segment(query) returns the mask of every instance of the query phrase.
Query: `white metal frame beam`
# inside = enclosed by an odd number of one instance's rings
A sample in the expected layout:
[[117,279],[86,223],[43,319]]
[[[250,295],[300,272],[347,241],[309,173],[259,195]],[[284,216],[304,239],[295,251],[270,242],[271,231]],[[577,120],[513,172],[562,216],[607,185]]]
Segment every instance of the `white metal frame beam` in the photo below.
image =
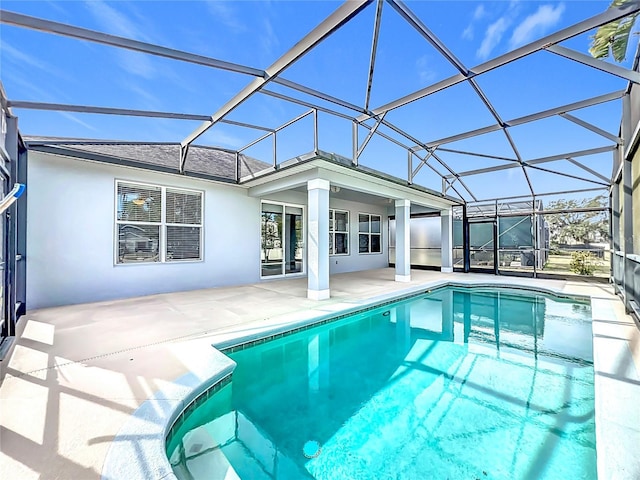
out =
[[[259,93],[303,106],[316,109],[316,110],[348,120],[352,121],[357,128],[358,123],[355,120],[355,118],[337,111],[323,107],[313,105],[314,104],[267,89],[262,89]],[[378,129],[375,133],[383,138],[407,150],[414,150],[413,148],[382,132]],[[415,143],[417,140],[389,124],[383,120],[381,123],[389,127],[402,136]],[[427,163],[428,167],[450,185],[462,199],[464,198],[452,185],[450,181],[431,165]],[[362,122],[361,126],[370,130],[374,128]],[[354,148],[354,158],[358,149],[357,144]],[[453,172],[449,168],[448,172]],[[469,192],[472,197],[474,195]]]
[[[209,119],[209,115],[192,114],[142,110],[91,106],[25,101],[7,101],[8,106],[18,109],[25,109],[47,111],[70,112],[110,115],[173,119],[181,120],[202,121]],[[267,131],[273,131],[273,129],[266,127],[227,119],[223,119],[221,123],[258,130]]]
[[570,114],[566,113],[560,113],[559,116],[574,123],[583,127],[619,145],[623,143],[621,138],[606,131],[592,124]]
[[262,77],[266,75],[265,71],[200,55],[113,35],[30,16],[4,10],[0,10],[0,23],[11,25],[83,40],[112,46],[172,59],[254,76]]
[[[344,3],[309,33],[265,70],[265,76],[256,78],[252,81],[225,104],[206,121],[185,138],[180,144],[185,148],[225,116],[240,105],[299,59],[361,11],[369,4],[371,0],[353,0]],[[180,171],[183,171],[185,158],[180,158]]]
[[[621,98],[625,91],[611,93],[504,122],[476,81],[476,77],[536,52],[543,50],[640,84],[640,73],[595,59],[556,44],[592,29],[640,11],[640,0],[633,0],[618,8],[614,8],[483,63],[469,70],[420,20],[401,0],[386,0],[399,14],[419,32],[457,69],[459,73],[425,88],[370,111],[369,106],[384,0],[377,0],[364,108],[289,80],[279,77],[283,71],[364,9],[372,0],[355,0],[346,2],[268,68],[264,70],[134,40],[6,11],[0,9],[0,23],[51,33],[247,75],[255,77],[248,85],[211,116],[190,114],[35,102],[3,102],[3,108],[23,108],[202,121],[201,125],[180,143],[180,171],[184,171],[184,165],[190,144],[217,122],[269,132],[263,138],[273,135],[275,165],[276,131],[314,113],[314,144],[317,151],[317,111],[323,112],[353,121],[369,130],[360,148],[355,144],[354,158],[355,162],[375,133],[409,151],[409,184],[422,166],[426,165],[463,198],[453,185],[457,180],[474,200],[478,200],[464,183],[461,177],[521,166],[533,195],[534,193],[525,166],[574,178],[578,177],[534,166],[541,163],[565,159],[600,179],[608,181],[604,176],[570,158],[610,151],[616,147],[606,147],[524,161],[509,133],[508,128],[556,115],[583,127],[618,144],[622,142],[621,138],[566,112]],[[467,80],[494,118],[497,124],[427,143],[422,142],[384,119],[386,112]],[[441,145],[500,130],[503,131],[517,158],[500,157],[440,148],[444,151],[508,161],[508,164],[456,173],[434,152]],[[305,106],[313,109],[274,129],[226,119],[226,115],[257,92]],[[262,88],[270,81],[299,92],[358,113],[357,118],[340,112]],[[415,147],[408,147],[393,137],[379,130],[381,124],[400,136],[414,143]],[[428,162],[431,157],[440,163],[451,175],[443,175]],[[414,171],[412,166],[414,154],[421,162]],[[423,158],[415,153],[424,149],[428,154]],[[373,126],[363,123],[370,119],[376,120]]]
[[[570,190],[558,191],[559,192],[542,193],[535,195],[535,198],[558,195],[566,194],[583,193],[599,191],[601,192],[607,189],[604,187],[593,187],[595,188],[590,188]],[[499,202],[507,200],[514,200],[523,199],[523,201],[534,198],[530,195],[519,195],[517,196],[511,196],[495,198],[488,198],[480,200],[477,203]],[[540,211],[541,213],[545,211]]]
[[527,165],[527,168],[529,168],[549,173],[569,178],[599,185],[601,185],[606,189],[610,184],[609,182],[603,183],[603,182],[574,175],[563,172],[558,171],[545,168],[538,165]]
[[[622,98],[625,93],[624,89],[572,103],[528,115],[505,121],[505,125],[509,127],[517,126],[580,109],[604,103]],[[484,127],[428,142],[427,143],[428,147],[433,147],[455,142],[497,131],[502,128],[498,125],[492,125]]]
[[605,61],[600,59],[598,59],[559,45],[550,45],[544,49],[559,56],[560,56],[577,62],[627,80],[633,83],[640,84],[640,73]]
[[[534,159],[525,161],[523,165],[528,166],[560,160],[565,160],[571,158],[598,154],[613,151],[617,149],[617,145],[613,145],[572,152]],[[471,170],[460,172],[457,173],[456,177],[461,177],[485,173],[519,167],[519,164],[511,163],[508,164]],[[447,178],[453,178],[453,176],[447,176]]]
[[369,131],[367,135],[358,149],[356,153],[356,159],[360,159],[359,158],[368,144],[371,139],[378,129],[378,128],[384,119],[385,113],[379,117],[375,123]]
[[[311,88],[286,80],[283,83],[282,79],[277,79],[273,81],[289,88],[344,107],[360,113],[365,113],[364,109],[358,106]],[[382,119],[380,123],[393,131],[403,137],[418,145],[417,150],[425,149],[430,150],[421,142],[403,130],[395,126],[386,120]],[[281,99],[288,100],[301,105],[309,106],[313,108],[313,104],[306,102],[275,92],[264,89],[261,92]],[[323,108],[318,107],[318,111],[324,111],[327,113],[337,114],[344,118],[348,118],[369,129],[373,127],[368,126],[363,122],[358,122],[351,117]],[[354,135],[354,164],[357,165],[358,153],[357,139]],[[444,162],[439,157],[434,155],[434,158],[448,171],[453,174],[453,170]],[[461,183],[473,198],[473,194],[462,181]],[[441,176],[442,176],[437,170],[433,170]],[[374,117],[377,121],[380,117]],[[378,130],[376,133],[382,135]],[[391,137],[385,136],[388,140]]]
[[[640,1],[634,0],[616,8],[610,8],[603,12],[590,18],[523,46],[474,67],[469,72],[475,76],[483,74],[561,42],[596,28],[640,11]],[[372,110],[370,114],[359,117],[357,121],[365,121],[369,116],[379,115],[384,112],[392,110],[462,82],[468,77],[460,73],[450,77],[393,101]]]
[[607,186],[611,184],[611,179],[606,177],[603,175],[579,162],[572,158],[567,158],[568,161],[573,164],[593,175],[598,178],[602,179],[603,181],[607,182]]
[[[424,24],[404,3],[399,0],[387,0],[394,9],[437,50],[464,76],[483,103],[497,122],[498,127],[502,130],[518,161],[521,165],[523,164],[522,158],[512,137],[506,129],[506,126],[499,114],[489,99],[473,77],[474,76],[464,65],[433,32],[430,31]],[[526,170],[523,165],[522,170],[531,193],[534,194],[533,188]]]
[[370,56],[369,69],[366,92],[364,107],[365,111],[369,109],[369,104],[372,85],[375,67],[375,63],[377,51],[377,46],[381,22],[384,0],[378,0],[376,11],[372,39],[372,44]]

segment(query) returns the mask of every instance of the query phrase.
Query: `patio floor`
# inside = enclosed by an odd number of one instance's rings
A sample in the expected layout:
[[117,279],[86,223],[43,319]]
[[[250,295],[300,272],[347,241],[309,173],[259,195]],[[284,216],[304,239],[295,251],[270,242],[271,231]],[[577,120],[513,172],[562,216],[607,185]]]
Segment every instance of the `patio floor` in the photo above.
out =
[[[594,309],[594,342],[604,342],[595,352],[596,382],[615,392],[618,404],[607,407],[615,413],[605,418],[611,425],[611,439],[619,439],[614,445],[598,437],[598,462],[602,454],[616,458],[617,469],[608,478],[640,478],[637,458],[627,457],[621,439],[630,443],[640,438],[640,417],[637,407],[640,396],[640,337],[638,330],[608,284],[582,281],[542,280],[474,274],[447,274],[429,271],[412,271],[412,283],[395,283],[393,268],[331,276],[331,300],[319,302],[306,300],[306,278],[264,282],[252,285],[165,294],[131,299],[45,309],[29,312],[19,323],[20,337],[10,355],[0,364],[2,381],[0,388],[0,479],[100,479],[105,458],[113,438],[135,410],[155,392],[189,371],[189,363],[198,359],[176,354],[175,345],[200,338],[213,342],[230,335],[242,334],[255,325],[282,321],[304,311],[338,309],[345,303],[442,280],[469,282],[493,282],[545,287],[572,294],[586,294],[598,299],[598,307]],[[615,320],[597,320],[596,309],[612,310]],[[597,419],[597,428],[609,427]],[[637,465],[623,466],[630,461]]]

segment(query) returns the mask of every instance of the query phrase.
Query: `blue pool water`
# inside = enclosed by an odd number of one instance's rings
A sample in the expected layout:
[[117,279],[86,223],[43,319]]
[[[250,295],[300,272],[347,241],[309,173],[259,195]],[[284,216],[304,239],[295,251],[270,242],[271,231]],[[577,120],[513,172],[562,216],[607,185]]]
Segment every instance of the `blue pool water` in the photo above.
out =
[[166,449],[177,478],[198,480],[207,478],[352,480],[363,479],[596,479],[591,319],[591,305],[517,290],[444,288],[242,350],[229,355],[238,363],[230,382],[190,413],[171,435]]

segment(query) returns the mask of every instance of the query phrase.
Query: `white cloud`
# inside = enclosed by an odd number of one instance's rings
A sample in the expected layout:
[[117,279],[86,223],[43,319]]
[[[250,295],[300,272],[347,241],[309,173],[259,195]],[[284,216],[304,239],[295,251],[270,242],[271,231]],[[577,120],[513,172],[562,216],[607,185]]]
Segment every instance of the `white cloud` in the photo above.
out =
[[99,24],[113,34],[148,42],[151,40],[143,33],[141,29],[128,18],[120,12],[107,4],[101,0],[92,0],[85,3],[90,12]]
[[485,17],[486,13],[487,13],[485,9],[483,4],[479,4],[476,8],[473,15],[473,21],[477,21]]
[[278,37],[276,32],[269,18],[264,18],[262,31],[259,32],[260,43],[264,54],[266,57],[268,62],[272,62],[276,59],[272,57],[279,43]]
[[121,51],[117,53],[120,58],[120,66],[128,72],[146,79],[153,79],[156,75],[156,70],[148,56],[142,53],[125,51]]
[[[36,69],[43,71],[49,77],[56,77],[63,80],[69,81],[73,81],[73,77],[69,73],[64,71],[58,67],[53,65],[19,49],[14,47],[6,42],[2,42],[2,50],[1,61],[12,64],[12,68],[6,68],[7,72],[10,70],[14,72],[21,72],[28,77],[33,77],[33,70]],[[40,94],[51,90],[50,87],[44,90],[41,90]]]
[[479,4],[475,9],[472,16],[472,19],[466,28],[462,32],[461,38],[467,40],[472,40],[474,37],[474,24],[483,19],[487,14],[487,12],[483,4]]
[[[86,1],[85,4],[95,19],[104,29],[113,34],[150,43],[152,43],[150,39],[144,33],[140,27],[124,15],[101,0]],[[148,56],[137,52],[122,50],[118,50],[117,55],[121,67],[128,72],[142,77],[148,79],[153,78],[156,74],[156,70]]]
[[434,79],[436,75],[435,71],[429,68],[430,63],[430,59],[428,55],[423,55],[416,61],[416,65],[418,72],[419,79],[422,84],[429,83]]
[[50,75],[54,75],[57,77],[64,79],[71,79],[70,75],[63,71],[59,68],[37,58],[12,46],[6,42],[2,42],[2,49],[3,59],[14,63],[19,67],[23,67],[27,66],[39,69]]
[[28,54],[13,47],[9,44],[7,42],[3,42],[2,49],[2,53],[7,55],[8,58],[12,60],[19,64],[23,64],[49,72],[50,66],[43,62]]
[[242,33],[246,31],[246,27],[241,20],[230,2],[215,0],[208,0],[207,5],[209,10],[215,18],[228,28],[234,33]]
[[461,37],[466,40],[472,40],[474,36],[474,27],[472,23],[465,28],[465,29],[462,33]]
[[535,37],[543,34],[559,22],[565,8],[565,4],[561,3],[554,7],[551,5],[541,5],[536,12],[526,17],[524,21],[515,28],[510,40],[510,47],[514,48],[530,42]]
[[[47,85],[47,88],[42,88],[41,83],[37,85],[31,82],[34,78],[34,74],[28,75],[28,79],[14,69],[11,69],[11,71],[7,71],[4,81],[22,89],[25,98],[29,93],[39,101],[48,101],[52,102],[55,101],[59,102],[68,100],[68,96],[62,94],[56,89],[50,85]],[[11,97],[11,92],[6,93]]]
[[481,59],[487,59],[493,50],[500,42],[505,32],[512,22],[507,16],[503,16],[488,26],[484,37],[479,49],[476,51],[476,56]]
[[68,119],[88,129],[93,131],[97,131],[97,129],[91,125],[85,122],[78,118],[74,115],[68,112],[58,112],[59,114]]
[[146,108],[154,110],[158,110],[163,108],[162,103],[159,98],[154,95],[147,90],[129,81],[121,82],[123,87],[134,93],[136,100],[136,104],[142,105]]
[[217,131],[211,134],[211,140],[214,145],[222,146],[232,148],[238,148],[243,145],[244,142],[238,137],[223,131]]

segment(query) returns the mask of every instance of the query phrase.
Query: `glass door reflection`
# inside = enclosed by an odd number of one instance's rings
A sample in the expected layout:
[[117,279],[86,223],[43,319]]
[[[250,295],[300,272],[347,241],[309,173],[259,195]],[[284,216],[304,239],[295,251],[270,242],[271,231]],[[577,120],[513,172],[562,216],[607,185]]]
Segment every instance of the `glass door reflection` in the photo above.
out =
[[266,277],[297,273],[303,272],[304,246],[304,220],[302,207],[263,202],[261,213],[261,276]]

